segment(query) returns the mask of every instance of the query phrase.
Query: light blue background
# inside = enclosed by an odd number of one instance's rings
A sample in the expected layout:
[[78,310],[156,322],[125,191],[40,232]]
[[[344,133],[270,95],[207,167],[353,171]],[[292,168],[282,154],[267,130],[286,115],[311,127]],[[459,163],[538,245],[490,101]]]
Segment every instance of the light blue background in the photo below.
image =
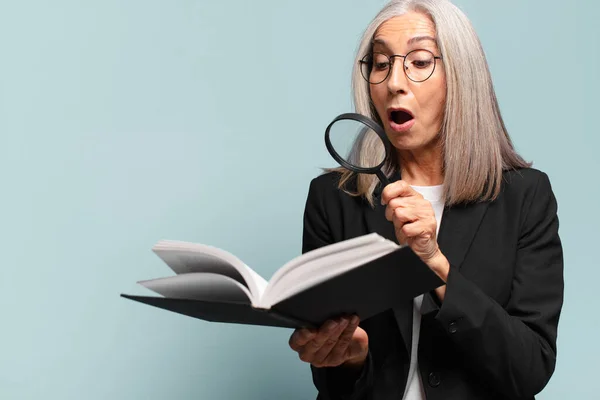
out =
[[[305,399],[316,397],[308,369],[287,346],[289,330],[207,323],[121,299],[119,293],[148,294],[135,281],[169,275],[169,270],[149,249],[160,238],[205,242],[230,250],[267,278],[283,263],[300,253],[303,206],[309,181],[324,166],[334,166],[323,144],[323,130],[334,115],[351,110],[349,77],[353,54],[362,31],[384,2],[380,0],[231,1],[225,2],[196,0],[2,1],[0,5],[0,147],[1,200],[0,339],[0,399],[16,399]],[[555,375],[539,399],[593,398],[596,394],[598,346],[598,211],[598,102],[600,59],[597,2],[533,0],[488,1],[462,0],[458,4],[466,11],[480,34],[489,59],[503,113],[517,148],[550,176],[559,201],[566,265],[566,300],[560,327],[558,366]]]

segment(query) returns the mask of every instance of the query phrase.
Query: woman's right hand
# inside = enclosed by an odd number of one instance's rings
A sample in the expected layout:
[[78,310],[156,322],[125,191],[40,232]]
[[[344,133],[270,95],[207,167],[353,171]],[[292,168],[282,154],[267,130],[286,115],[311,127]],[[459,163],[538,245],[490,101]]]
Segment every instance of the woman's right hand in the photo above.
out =
[[290,347],[298,353],[300,359],[311,364],[316,367],[333,367],[342,365],[350,367],[361,368],[365,361],[368,353],[368,337],[366,332],[358,326],[360,319],[356,316],[349,316],[326,321],[318,330],[304,328],[295,330],[291,336],[289,342]]

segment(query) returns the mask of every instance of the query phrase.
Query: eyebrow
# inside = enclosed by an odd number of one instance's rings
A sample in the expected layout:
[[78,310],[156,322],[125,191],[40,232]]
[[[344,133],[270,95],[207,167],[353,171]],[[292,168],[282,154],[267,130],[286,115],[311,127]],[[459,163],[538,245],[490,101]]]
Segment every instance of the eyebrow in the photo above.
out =
[[[432,41],[437,44],[437,40],[434,37],[430,36],[415,36],[417,37],[413,37],[407,41],[407,45],[412,45],[419,42],[424,41]],[[386,42],[382,39],[378,38],[374,38],[372,41],[372,44],[380,44],[389,47]]]

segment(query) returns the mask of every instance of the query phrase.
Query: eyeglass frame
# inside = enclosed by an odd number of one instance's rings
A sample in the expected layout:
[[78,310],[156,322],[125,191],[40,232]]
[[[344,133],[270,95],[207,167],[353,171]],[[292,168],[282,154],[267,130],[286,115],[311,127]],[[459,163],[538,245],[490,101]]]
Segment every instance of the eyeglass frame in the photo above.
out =
[[[372,52],[367,54],[359,61],[361,73],[361,75],[368,83],[376,85],[382,83],[389,78],[395,62],[394,58],[398,57],[403,58],[402,67],[403,65],[403,71],[406,77],[410,80],[414,82],[419,83],[423,82],[427,80],[432,76],[435,71],[437,64],[437,59],[442,60],[442,56],[436,56],[432,51],[425,49],[415,49],[410,51],[405,55],[392,55],[388,56],[387,54],[379,52]],[[426,51],[430,53],[433,57],[434,61],[434,66],[429,76],[422,80],[415,80],[410,77],[406,72],[408,69],[405,64],[407,57],[412,53],[418,51]],[[375,83],[370,82],[370,80],[365,77],[362,70],[362,64],[369,64],[369,62],[364,59],[374,54],[381,54],[388,58],[390,62],[390,66],[386,75],[384,79],[379,82]],[[371,64],[374,62],[371,60]],[[371,65],[371,70],[373,66]]]

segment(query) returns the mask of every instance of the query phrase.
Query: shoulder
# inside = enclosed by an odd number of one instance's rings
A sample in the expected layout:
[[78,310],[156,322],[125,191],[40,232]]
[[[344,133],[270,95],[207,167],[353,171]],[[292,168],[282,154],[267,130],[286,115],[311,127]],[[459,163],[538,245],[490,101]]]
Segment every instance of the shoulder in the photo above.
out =
[[306,205],[308,211],[315,208],[322,208],[325,202],[334,197],[341,177],[341,173],[333,171],[335,172],[326,172],[312,178],[309,183]]
[[342,231],[344,215],[354,214],[355,208],[348,212],[350,203],[350,196],[340,188],[342,173],[338,171],[327,171],[311,179],[309,186],[304,212],[303,252],[305,252],[343,239],[344,235]]
[[[330,172],[325,172],[315,177],[310,181],[309,190],[309,196],[315,196],[325,200],[330,200],[337,199],[338,201],[346,197],[351,197],[345,191],[340,188],[340,184],[342,177],[342,173],[338,171],[328,171]],[[354,191],[356,187],[355,177],[351,177],[348,181],[343,184],[346,190]]]
[[545,172],[535,168],[530,167],[503,171],[503,175],[502,190],[504,195],[512,198],[516,197],[525,198],[531,198],[537,196],[551,194],[552,188],[549,177]]
[[336,188],[339,182],[341,177],[341,173],[336,171],[331,171],[329,172],[325,172],[313,178],[310,183],[310,188],[312,189],[324,191],[325,190],[331,190],[332,188]]
[[327,171],[311,179],[308,190],[306,205],[306,212],[318,212],[326,214],[330,216],[343,214],[344,210],[350,212],[358,212],[365,206],[366,202],[362,197],[358,197],[350,194],[356,191],[356,175],[352,176],[340,186],[343,174],[339,171]]
[[520,226],[524,229],[530,229],[546,219],[549,221],[556,218],[558,209],[558,204],[548,174],[538,169],[530,167],[507,171],[503,172],[503,187],[497,202],[503,205],[498,208],[513,215],[519,215]]
[[541,180],[548,180],[548,175],[544,172],[538,169],[531,167],[528,168],[522,168],[506,170],[503,173],[504,183],[513,187],[521,189],[525,189],[529,187],[534,186]]
[[[337,191],[339,186],[340,181],[342,177],[342,173],[338,170],[333,170],[324,172],[317,176],[312,179],[310,185],[315,189],[323,191]],[[355,188],[355,176],[349,179],[345,184],[345,186],[349,186],[351,188]]]

